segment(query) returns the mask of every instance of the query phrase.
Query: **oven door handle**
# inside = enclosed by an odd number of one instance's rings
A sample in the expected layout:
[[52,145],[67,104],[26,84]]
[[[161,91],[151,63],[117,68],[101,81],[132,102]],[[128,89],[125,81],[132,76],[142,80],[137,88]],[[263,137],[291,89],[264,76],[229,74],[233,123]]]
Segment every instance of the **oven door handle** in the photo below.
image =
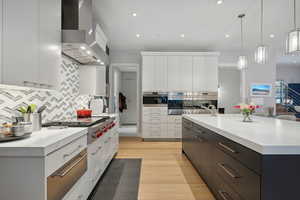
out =
[[70,166],[66,168],[52,175],[52,176],[56,176],[63,177],[65,176],[72,171],[72,169],[78,165],[81,161],[87,157],[87,153],[85,153],[79,157],[77,157],[79,158],[73,161],[75,162],[73,162],[69,165]]

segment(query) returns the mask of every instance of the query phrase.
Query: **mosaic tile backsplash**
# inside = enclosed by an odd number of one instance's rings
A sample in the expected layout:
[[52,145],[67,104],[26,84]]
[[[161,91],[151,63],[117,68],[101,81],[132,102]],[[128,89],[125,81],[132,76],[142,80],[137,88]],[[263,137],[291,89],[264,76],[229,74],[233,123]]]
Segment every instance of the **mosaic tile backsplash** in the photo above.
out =
[[80,95],[79,90],[79,65],[73,62],[66,58],[63,58],[63,60],[60,71],[61,79],[60,88],[58,91],[50,90],[43,90],[28,88],[15,89],[5,88],[0,88],[0,123],[10,122],[12,115],[16,112],[15,110],[21,106],[28,104],[35,104],[39,106],[46,105],[47,107],[43,114],[43,121],[61,120],[76,116],[75,110],[80,108],[87,107],[88,103],[92,96],[86,95]]

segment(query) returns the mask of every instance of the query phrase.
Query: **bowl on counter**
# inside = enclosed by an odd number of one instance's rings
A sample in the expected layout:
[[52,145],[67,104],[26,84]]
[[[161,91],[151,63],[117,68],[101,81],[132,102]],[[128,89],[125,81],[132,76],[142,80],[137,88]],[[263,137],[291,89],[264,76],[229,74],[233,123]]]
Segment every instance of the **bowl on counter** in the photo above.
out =
[[82,110],[77,110],[77,117],[80,118],[90,118],[92,115],[92,110],[86,109],[80,109]]

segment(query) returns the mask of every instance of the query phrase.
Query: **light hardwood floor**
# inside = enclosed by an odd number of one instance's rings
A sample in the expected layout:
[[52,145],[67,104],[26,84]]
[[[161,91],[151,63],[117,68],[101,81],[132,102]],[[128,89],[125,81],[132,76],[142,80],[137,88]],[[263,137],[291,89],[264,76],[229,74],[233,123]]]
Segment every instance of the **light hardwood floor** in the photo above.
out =
[[120,149],[117,158],[142,158],[142,164],[139,193],[139,200],[215,200],[206,185],[197,173],[189,161],[181,152],[181,142],[142,142],[142,139],[137,138],[124,137],[120,139]]

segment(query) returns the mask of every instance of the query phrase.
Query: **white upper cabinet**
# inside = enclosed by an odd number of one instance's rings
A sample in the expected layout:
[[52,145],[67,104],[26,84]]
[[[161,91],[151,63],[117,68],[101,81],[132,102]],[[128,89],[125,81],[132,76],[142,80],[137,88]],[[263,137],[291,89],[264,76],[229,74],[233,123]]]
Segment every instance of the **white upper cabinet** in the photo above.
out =
[[61,63],[61,0],[28,0],[24,1],[14,0],[3,0],[3,26],[2,37],[3,41],[1,46],[2,48],[2,79],[1,83],[5,84],[36,87],[41,88],[55,89],[59,82],[58,78],[59,70]]
[[38,82],[39,60],[39,0],[28,0],[24,1],[16,0],[3,0],[3,38],[2,55],[3,63],[2,76],[4,84],[19,85],[23,86],[30,82],[30,83],[34,83]]
[[38,82],[50,87],[57,87],[57,83],[59,83],[59,73],[61,62],[62,64],[61,57],[61,0],[40,0],[40,11],[39,30],[40,34],[39,41],[40,42],[39,47],[40,48],[39,63],[40,70],[39,71],[39,80]]
[[193,91],[196,92],[214,91],[216,92],[218,88],[218,58],[215,56],[194,56],[193,59]]
[[143,57],[142,76],[142,90],[147,92],[148,91],[153,91],[154,87],[154,64],[155,66],[154,56],[145,56]]
[[[2,47],[1,49],[2,45],[2,39],[3,23],[3,15],[4,14],[0,14],[0,84],[2,81]],[[3,13],[3,0],[0,0],[0,9],[1,13]]]
[[180,76],[181,76],[180,71],[180,56],[168,56],[168,91],[177,91],[181,90],[181,82],[182,80]]
[[154,59],[154,91],[163,92],[169,91],[168,90],[168,64],[167,66],[168,61],[166,56],[155,56]]
[[174,53],[170,52],[143,52],[143,74],[142,78],[143,82],[143,91],[154,91],[177,92],[175,91],[191,92],[217,91],[218,85],[218,53],[210,52],[203,53],[199,52],[186,52],[182,53],[178,52]]
[[82,66],[79,68],[80,82],[80,94],[89,95],[107,96],[106,95],[106,70],[105,66]]
[[180,62],[179,75],[178,80],[182,80],[180,82],[180,89],[181,91],[192,92],[193,90],[193,57],[191,56],[180,56]]

